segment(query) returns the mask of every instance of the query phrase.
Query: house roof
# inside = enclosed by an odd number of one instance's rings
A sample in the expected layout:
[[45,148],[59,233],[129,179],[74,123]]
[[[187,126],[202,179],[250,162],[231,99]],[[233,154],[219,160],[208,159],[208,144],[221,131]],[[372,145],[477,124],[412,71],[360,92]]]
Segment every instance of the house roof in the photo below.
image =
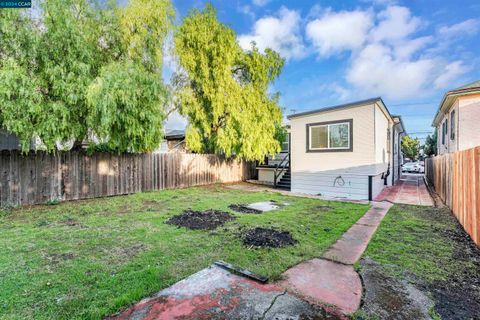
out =
[[407,134],[407,131],[402,119],[403,118],[399,115],[393,115],[391,116],[395,119],[399,119],[399,123],[401,126],[403,130],[403,133]]
[[449,91],[445,93],[443,97],[433,120],[432,126],[437,126],[441,119],[442,111],[448,110],[453,103],[456,97],[463,95],[466,95],[474,93],[480,93],[480,80],[470,83]]
[[165,133],[164,138],[168,140],[173,139],[181,139],[185,138],[185,130],[167,130]]
[[391,117],[391,115],[381,97],[374,97],[376,98],[372,98],[344,104],[331,106],[313,110],[294,114],[287,116],[287,119],[291,119],[303,116],[305,116],[335,110],[344,109],[366,105],[378,102],[381,102],[387,111],[387,112]]

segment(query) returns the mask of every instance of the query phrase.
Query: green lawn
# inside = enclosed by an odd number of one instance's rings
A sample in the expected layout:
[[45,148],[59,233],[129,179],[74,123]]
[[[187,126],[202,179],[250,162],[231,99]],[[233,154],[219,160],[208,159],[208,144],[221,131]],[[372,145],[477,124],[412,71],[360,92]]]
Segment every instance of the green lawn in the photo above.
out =
[[[395,205],[390,210],[377,230],[363,256],[368,257],[380,264],[392,278],[405,280],[423,292],[432,299],[435,307],[429,311],[434,318],[455,319],[477,319],[480,308],[480,251],[462,228],[448,208],[439,208],[403,205]],[[382,300],[382,295],[377,298]]]
[[[132,195],[30,207],[0,212],[0,319],[102,318],[162,289],[220,259],[240,266],[274,279],[290,266],[307,259],[320,255],[369,209],[367,205],[324,201],[312,199],[286,196],[276,193],[254,193],[227,189],[220,186],[143,193]],[[190,208],[195,210],[216,209],[230,211],[227,206],[233,203],[247,203],[277,199],[291,204],[278,210],[258,215],[235,214],[237,219],[214,231],[194,231],[165,224],[168,218]],[[298,242],[295,246],[278,249],[250,249],[243,246],[239,238],[247,227],[266,226],[290,231]]]

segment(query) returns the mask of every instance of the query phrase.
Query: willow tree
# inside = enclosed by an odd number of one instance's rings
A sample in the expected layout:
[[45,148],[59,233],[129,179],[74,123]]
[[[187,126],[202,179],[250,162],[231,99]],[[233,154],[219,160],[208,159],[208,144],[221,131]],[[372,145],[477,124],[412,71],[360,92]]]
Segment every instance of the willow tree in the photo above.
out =
[[189,122],[186,133],[186,142],[189,149],[198,152],[223,154],[228,157],[233,155],[250,160],[263,160],[266,155],[273,155],[281,150],[280,142],[283,136],[282,121],[282,113],[278,103],[278,94],[269,94],[269,85],[279,76],[284,60],[273,50],[267,49],[263,55],[252,43],[251,50],[246,52],[239,46],[235,32],[230,28],[218,21],[215,10],[211,5],[207,5],[203,11],[193,10],[183,21],[174,34],[175,48],[183,74],[177,75],[175,83],[178,91],[175,100],[181,114],[187,117]]
[[85,141],[91,133],[116,151],[148,151],[158,146],[161,138],[161,129],[167,97],[167,91],[162,81],[162,51],[165,38],[171,28],[174,12],[170,0],[130,0],[127,6],[119,8],[111,1],[107,7],[90,0],[44,0],[41,4],[40,18],[37,22],[28,17],[26,9],[3,9],[0,13],[0,56],[0,126],[19,136],[24,149],[28,149],[30,138],[39,137],[48,150],[54,150],[58,141]]

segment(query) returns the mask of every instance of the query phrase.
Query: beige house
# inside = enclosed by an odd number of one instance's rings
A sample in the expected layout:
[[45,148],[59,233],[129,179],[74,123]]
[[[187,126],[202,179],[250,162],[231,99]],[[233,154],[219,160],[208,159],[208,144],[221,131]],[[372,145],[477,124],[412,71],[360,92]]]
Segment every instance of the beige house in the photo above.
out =
[[394,184],[400,177],[400,167],[402,160],[400,149],[400,142],[405,132],[404,126],[400,116],[392,116],[380,97],[296,114],[288,116],[290,123],[289,154],[278,158],[288,160],[288,170],[283,170],[274,165],[269,168],[259,168],[259,180],[262,180],[261,171],[271,170],[270,176],[263,175],[264,182],[277,176],[275,184],[295,192],[308,194],[321,195],[327,197],[361,200],[372,200],[382,191],[385,186]]
[[439,155],[447,153],[459,151],[475,147],[480,145],[480,81],[477,81],[447,92],[444,96],[432,124],[437,129],[437,152]]

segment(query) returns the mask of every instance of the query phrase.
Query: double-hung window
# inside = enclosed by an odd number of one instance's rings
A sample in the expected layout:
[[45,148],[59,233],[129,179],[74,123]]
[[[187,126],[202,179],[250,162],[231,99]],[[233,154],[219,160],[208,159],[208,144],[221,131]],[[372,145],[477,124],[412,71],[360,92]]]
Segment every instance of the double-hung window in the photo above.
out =
[[307,151],[311,152],[347,151],[353,151],[352,140],[352,119],[346,120],[307,124]]

